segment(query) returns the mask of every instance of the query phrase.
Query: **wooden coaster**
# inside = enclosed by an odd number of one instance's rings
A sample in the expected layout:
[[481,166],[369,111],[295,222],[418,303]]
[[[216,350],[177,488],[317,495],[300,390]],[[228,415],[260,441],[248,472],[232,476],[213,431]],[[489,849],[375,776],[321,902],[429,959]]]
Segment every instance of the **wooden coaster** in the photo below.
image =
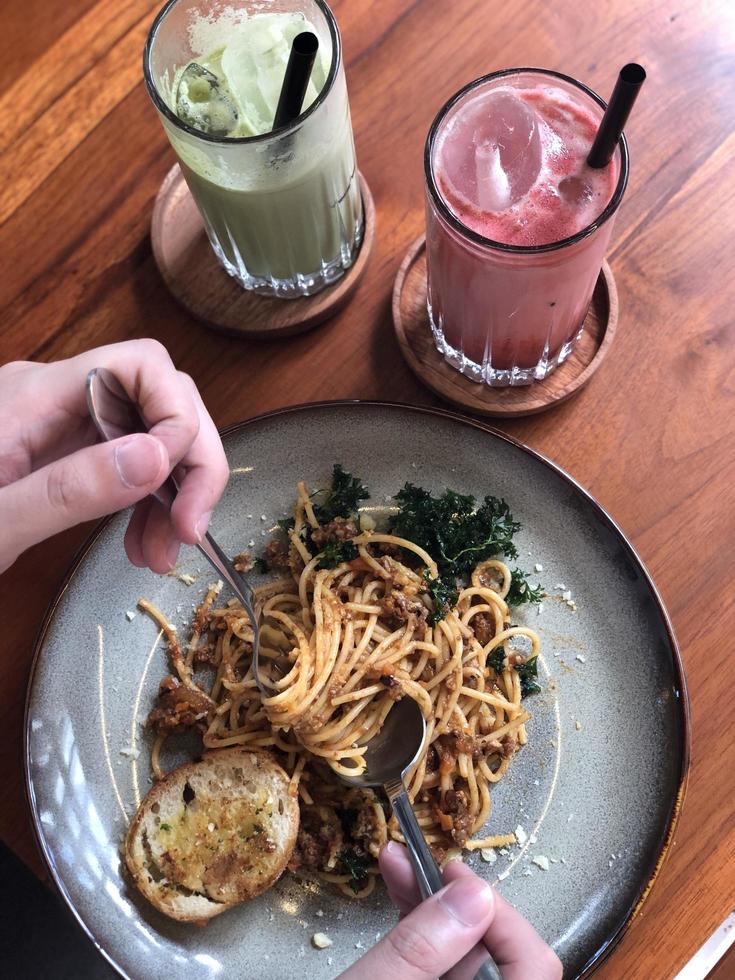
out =
[[363,241],[355,262],[340,279],[313,296],[295,299],[285,299],[263,296],[243,288],[220,266],[206,235],[202,219],[183,177],[179,165],[175,164],[164,179],[155,200],[151,231],[153,253],[160,272],[173,296],[192,314],[214,329],[231,335],[267,339],[289,336],[303,332],[328,319],[347,303],[363,275],[374,243],[375,229],[375,207],[369,187],[361,172],[359,176],[365,219]]
[[614,279],[607,261],[603,264],[584,327],[584,332],[569,358],[545,379],[526,386],[498,388],[474,382],[448,364],[435,346],[427,313],[427,294],[425,237],[421,236],[411,246],[402,263],[395,280],[392,306],[395,331],[404,358],[419,380],[443,398],[476,414],[490,416],[518,417],[538,413],[569,398],[584,386],[600,366],[612,344],[618,319],[618,298]]

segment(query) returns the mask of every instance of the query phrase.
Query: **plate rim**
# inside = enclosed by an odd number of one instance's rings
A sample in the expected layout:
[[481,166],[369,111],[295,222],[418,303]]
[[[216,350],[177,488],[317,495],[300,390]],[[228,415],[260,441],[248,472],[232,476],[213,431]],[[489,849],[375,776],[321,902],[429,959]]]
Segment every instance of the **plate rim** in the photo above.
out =
[[[641,572],[667,634],[673,664],[682,742],[677,791],[670,806],[666,827],[659,846],[653,854],[636,895],[618,924],[576,975],[575,980],[583,980],[591,975],[620,943],[648,897],[670,853],[687,789],[691,751],[691,709],[684,667],[678,642],[666,606],[646,565],[622,528],[590,492],[565,470],[542,453],[483,420],[468,417],[458,412],[432,406],[420,406],[388,400],[352,398],[299,403],[254,415],[218,430],[223,439],[258,423],[311,410],[363,407],[394,410],[444,418],[481,431],[520,450],[544,465],[571,487],[575,493],[588,503],[596,514],[622,543],[629,556]],[[124,980],[133,980],[97,937],[81,916],[55,864],[46,842],[36,801],[30,765],[30,708],[39,659],[49,630],[59,605],[90,550],[114,518],[114,513],[100,521],[75,553],[43,617],[34,644],[26,691],[23,726],[23,760],[25,795],[29,807],[35,842],[55,887],[78,925],[100,954]]]

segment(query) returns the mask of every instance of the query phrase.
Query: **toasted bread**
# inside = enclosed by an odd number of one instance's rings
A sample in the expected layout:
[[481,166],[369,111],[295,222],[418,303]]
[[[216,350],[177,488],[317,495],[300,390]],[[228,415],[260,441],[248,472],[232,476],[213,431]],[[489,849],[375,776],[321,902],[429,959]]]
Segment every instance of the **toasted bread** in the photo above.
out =
[[238,747],[208,752],[201,761],[180,766],[153,787],[142,802],[128,830],[125,843],[126,864],[138,888],[149,901],[164,914],[180,921],[204,921],[265,891],[280,877],[294,849],[299,823],[298,799],[289,793],[289,777],[268,751]]

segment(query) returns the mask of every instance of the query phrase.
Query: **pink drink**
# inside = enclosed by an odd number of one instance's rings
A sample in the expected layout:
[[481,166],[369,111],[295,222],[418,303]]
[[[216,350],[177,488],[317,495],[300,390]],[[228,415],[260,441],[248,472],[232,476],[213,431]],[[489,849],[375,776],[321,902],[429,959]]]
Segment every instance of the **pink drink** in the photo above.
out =
[[578,82],[553,73],[524,69],[493,74],[466,87],[441,110],[428,135],[426,156],[429,313],[437,346],[451,364],[475,380],[497,386],[525,384],[544,377],[567,357],[579,337],[613,228],[613,218],[627,182],[627,150],[623,139],[608,167],[594,171],[585,162],[604,110],[602,100]]

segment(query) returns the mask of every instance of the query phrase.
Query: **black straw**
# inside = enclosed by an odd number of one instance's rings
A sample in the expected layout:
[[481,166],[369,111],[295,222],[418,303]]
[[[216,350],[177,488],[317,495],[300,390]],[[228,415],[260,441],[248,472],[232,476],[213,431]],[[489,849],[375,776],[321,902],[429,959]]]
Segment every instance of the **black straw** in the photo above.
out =
[[645,80],[647,74],[641,65],[630,63],[622,68],[587,160],[589,166],[596,169],[604,168],[610,161],[641,86]]
[[317,36],[311,32],[302,32],[295,36],[292,44],[272,128],[276,130],[291,123],[300,115],[319,44]]

